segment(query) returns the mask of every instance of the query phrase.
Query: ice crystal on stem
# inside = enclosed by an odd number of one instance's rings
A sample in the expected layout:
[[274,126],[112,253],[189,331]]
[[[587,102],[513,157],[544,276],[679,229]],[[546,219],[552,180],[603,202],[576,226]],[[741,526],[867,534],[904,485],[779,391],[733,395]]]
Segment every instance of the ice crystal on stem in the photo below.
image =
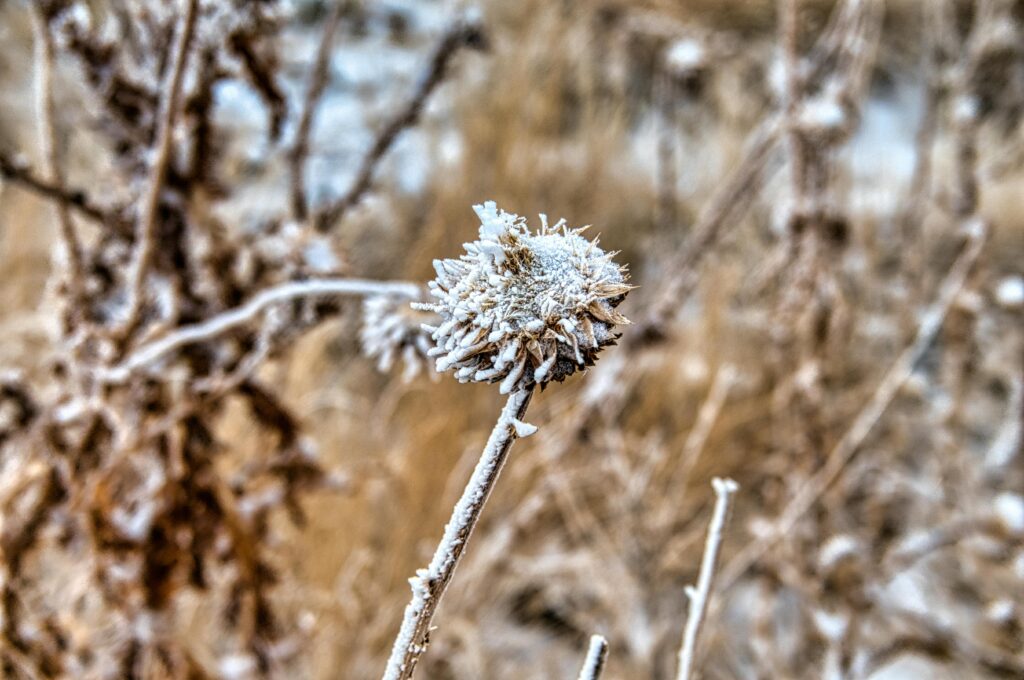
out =
[[437,278],[428,285],[437,302],[415,304],[415,308],[437,312],[442,317],[439,326],[425,326],[436,344],[432,351],[438,371],[452,370],[460,382],[500,382],[502,394],[561,380],[594,363],[601,348],[615,343],[614,326],[629,323],[615,308],[629,291],[626,270],[611,259],[615,253],[607,253],[580,235],[583,229],[569,229],[563,220],[550,227],[542,214],[540,231],[531,233],[522,217],[498,209],[493,201],[474,207],[481,221],[478,241],[465,244],[466,253],[458,259],[434,260]]

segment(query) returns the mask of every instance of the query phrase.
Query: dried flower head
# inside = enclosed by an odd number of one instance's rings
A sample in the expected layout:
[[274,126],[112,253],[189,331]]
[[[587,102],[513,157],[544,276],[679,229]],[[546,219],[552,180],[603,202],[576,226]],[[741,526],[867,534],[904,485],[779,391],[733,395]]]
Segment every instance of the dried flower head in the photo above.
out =
[[419,309],[434,311],[443,317],[439,327],[426,326],[436,345],[430,352],[439,371],[452,370],[461,382],[501,381],[501,393],[562,380],[594,362],[600,349],[615,342],[614,325],[629,323],[615,308],[630,289],[625,270],[593,242],[579,236],[583,229],[569,229],[563,220],[550,227],[542,214],[540,232],[531,234],[523,218],[497,209],[493,201],[474,207],[481,221],[479,240],[465,245],[466,253],[458,259],[434,260],[437,278],[428,285],[437,302],[413,305]]
[[[437,319],[434,315],[412,309],[405,298],[386,295],[367,296],[363,304],[363,321],[360,333],[360,342],[364,356],[376,360],[378,371],[388,372],[400,358],[404,366],[402,378],[407,382],[415,378],[423,368],[429,365],[428,353],[433,347],[430,337],[423,327],[425,321]],[[437,374],[428,370],[432,379]]]

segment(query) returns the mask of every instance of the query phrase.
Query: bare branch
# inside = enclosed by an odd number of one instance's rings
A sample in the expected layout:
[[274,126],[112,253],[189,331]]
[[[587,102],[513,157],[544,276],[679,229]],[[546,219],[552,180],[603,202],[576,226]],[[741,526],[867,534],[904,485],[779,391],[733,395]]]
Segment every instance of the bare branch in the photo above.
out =
[[198,14],[198,0],[186,0],[186,9],[178,23],[172,52],[174,60],[167,71],[161,90],[165,93],[160,103],[156,132],[156,140],[153,159],[139,219],[133,257],[128,274],[128,292],[129,296],[125,327],[130,332],[135,323],[142,304],[144,282],[153,252],[158,209],[172,149],[173,130],[187,62]]
[[779,139],[781,128],[779,115],[773,115],[759,125],[750,136],[742,159],[705,205],[680,254],[674,261],[673,268],[677,273],[668,281],[660,285],[660,293],[647,312],[644,319],[637,324],[637,331],[630,336],[635,342],[646,343],[661,336],[660,329],[681,305],[680,301],[686,298],[697,282],[696,269],[699,262],[719,238],[729,219],[758,190],[758,180]]
[[[45,177],[51,181],[58,191],[62,191],[64,181],[58,157],[57,136],[54,112],[53,89],[54,46],[47,22],[39,3],[33,2],[29,5],[33,34],[35,78],[35,106],[39,129],[39,141]],[[60,233],[64,254],[67,259],[69,283],[73,291],[81,291],[82,256],[81,247],[66,203],[56,201],[55,206],[60,228]]]
[[91,201],[84,191],[71,189],[48,180],[38,175],[25,163],[0,153],[0,178],[9,181],[50,201],[64,205],[77,211],[86,217],[100,224],[110,224],[120,221],[115,214],[96,205]]
[[346,5],[346,0],[336,0],[325,22],[323,32],[310,78],[293,146],[289,155],[291,179],[291,208],[294,218],[303,222],[308,216],[308,206],[305,185],[305,164],[309,151],[309,139],[318,104],[329,79],[329,60],[336,33]]
[[361,200],[370,187],[377,165],[396,141],[402,131],[416,124],[430,95],[445,78],[451,61],[462,47],[479,47],[485,43],[481,27],[477,22],[459,20],[446,32],[431,58],[428,70],[411,98],[399,112],[380,132],[361,163],[354,183],[344,196],[317,212],[313,219],[318,231],[328,231],[343,218],[345,214]]
[[713,478],[712,486],[716,494],[716,502],[708,532],[696,588],[688,586],[687,591],[690,601],[686,625],[680,650],[677,680],[689,680],[696,656],[698,638],[702,622],[708,607],[719,551],[728,514],[731,495],[739,489],[736,482],[730,479]]

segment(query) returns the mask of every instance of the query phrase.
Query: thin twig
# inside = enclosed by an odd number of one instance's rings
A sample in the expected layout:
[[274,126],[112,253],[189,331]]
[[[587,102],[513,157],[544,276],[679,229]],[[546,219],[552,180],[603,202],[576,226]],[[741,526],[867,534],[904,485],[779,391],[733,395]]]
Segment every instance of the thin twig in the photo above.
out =
[[354,183],[344,196],[318,211],[314,217],[314,222],[318,231],[329,231],[353,207],[358,203],[370,188],[374,173],[378,164],[397,139],[402,131],[416,124],[424,107],[426,100],[446,76],[450,63],[455,55],[464,46],[481,46],[484,40],[480,25],[471,21],[459,20],[446,32],[431,58],[428,70],[411,98],[398,113],[380,132],[362,161]]
[[699,409],[696,420],[686,438],[680,458],[680,463],[666,478],[665,488],[667,492],[685,488],[705,446],[712,429],[727,398],[736,381],[737,371],[733,365],[727,364],[719,368],[706,397]]
[[677,273],[659,287],[661,292],[629,338],[634,343],[644,344],[661,336],[664,324],[671,319],[697,282],[696,266],[721,235],[729,220],[754,192],[762,171],[770,158],[778,140],[781,128],[779,116],[773,115],[759,125],[750,137],[742,160],[711,197],[703,209],[679,256],[674,259],[673,268]]
[[783,91],[783,108],[785,119],[785,132],[788,149],[793,195],[792,199],[793,203],[792,218],[799,219],[806,215],[806,144],[801,132],[798,120],[798,111],[802,101],[803,85],[799,70],[798,39],[798,13],[797,0],[779,0],[778,10],[781,18],[781,28],[784,59],[785,85]]
[[384,680],[406,680],[412,677],[417,663],[429,644],[430,624],[481,514],[488,497],[493,489],[513,443],[520,433],[526,434],[530,428],[521,422],[533,394],[532,389],[514,391],[510,394],[477,465],[461,497],[455,506],[442,538],[428,567],[420,570],[410,579],[413,595],[405,610],[403,621],[395,641],[383,676]]
[[712,486],[716,494],[716,502],[708,532],[696,588],[688,586],[687,591],[690,601],[686,625],[679,654],[679,663],[677,680],[689,680],[696,657],[697,643],[701,625],[708,607],[719,551],[728,514],[731,495],[739,489],[736,482],[730,479],[713,478]]
[[658,132],[656,164],[657,180],[656,223],[659,228],[669,230],[675,228],[677,199],[676,194],[676,141],[677,129],[675,92],[675,83],[663,64],[655,75],[655,99],[658,110]]
[[291,209],[296,220],[303,221],[308,217],[308,206],[305,183],[305,165],[309,150],[309,140],[316,111],[321,97],[329,80],[329,60],[336,32],[347,4],[347,0],[336,0],[324,24],[323,32],[311,73],[295,138],[289,157],[291,180]]
[[186,0],[186,12],[179,19],[172,51],[173,60],[167,71],[161,89],[165,96],[161,100],[157,123],[154,154],[145,194],[142,199],[142,209],[139,219],[133,256],[128,275],[128,301],[125,328],[130,333],[136,322],[142,304],[144,283],[154,250],[157,215],[172,148],[173,131],[189,53],[198,15],[198,0]]
[[29,165],[0,153],[0,178],[11,182],[46,199],[73,209],[90,219],[101,224],[109,224],[120,221],[116,215],[94,204],[83,191],[71,189],[46,179],[34,173]]
[[173,351],[190,344],[210,340],[221,334],[252,321],[271,305],[300,298],[346,295],[397,295],[417,299],[422,293],[419,285],[407,282],[394,282],[353,279],[320,279],[285,283],[262,291],[242,306],[221,313],[200,323],[178,328],[166,336],[141,346],[120,364],[101,373],[101,377],[109,383],[123,382],[133,373]]
[[608,645],[607,641],[603,636],[595,634],[591,636],[586,657],[579,673],[578,680],[598,680],[602,674],[607,657],[608,651]]
[[[35,104],[44,177],[59,191],[63,189],[64,179],[58,157],[57,136],[54,112],[53,90],[54,46],[43,10],[37,2],[31,2],[30,10],[33,35],[35,78]],[[55,207],[60,227],[60,236],[68,266],[68,278],[72,291],[81,291],[82,255],[81,246],[66,203],[56,202]]]
[[733,558],[723,573],[722,580],[726,588],[732,585],[778,541],[790,533],[795,525],[840,475],[877,423],[931,345],[955,299],[962,289],[980,254],[985,241],[985,226],[979,219],[967,223],[965,246],[940,287],[935,301],[923,314],[915,338],[903,351],[886,372],[872,396],[829,453],[825,463],[800,489],[781,514],[770,534],[750,544]]

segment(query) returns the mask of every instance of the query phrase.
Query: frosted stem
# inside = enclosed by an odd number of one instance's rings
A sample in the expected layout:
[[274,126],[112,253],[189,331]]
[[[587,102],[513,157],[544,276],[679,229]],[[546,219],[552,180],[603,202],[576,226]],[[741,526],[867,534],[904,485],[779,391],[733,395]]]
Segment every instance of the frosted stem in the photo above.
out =
[[700,628],[707,608],[724,528],[727,519],[730,500],[730,496],[739,488],[736,482],[730,479],[714,478],[712,484],[717,498],[705,545],[698,581],[696,588],[690,587],[686,590],[690,600],[686,625],[679,654],[679,663],[677,680],[689,680],[693,667]]
[[428,646],[431,620],[452,577],[470,536],[481,515],[485,502],[492,491],[514,441],[518,437],[516,425],[524,416],[533,392],[532,388],[510,394],[469,481],[454,508],[441,540],[427,568],[418,570],[415,576],[409,579],[413,595],[405,610],[403,621],[395,642],[383,676],[384,680],[405,680],[412,677],[416,664]]
[[591,637],[587,654],[577,680],[598,680],[602,673],[607,656],[608,650],[608,645],[607,641],[603,636],[595,634]]
[[187,345],[212,339],[221,334],[252,321],[267,308],[276,304],[300,298],[346,295],[377,295],[384,294],[417,298],[420,294],[420,287],[413,283],[397,281],[379,281],[355,279],[313,279],[286,283],[265,289],[241,306],[220,313],[202,322],[178,328],[163,337],[143,345],[136,350],[119,365],[104,372],[100,378],[108,382],[120,382],[126,380],[133,373],[173,351]]

